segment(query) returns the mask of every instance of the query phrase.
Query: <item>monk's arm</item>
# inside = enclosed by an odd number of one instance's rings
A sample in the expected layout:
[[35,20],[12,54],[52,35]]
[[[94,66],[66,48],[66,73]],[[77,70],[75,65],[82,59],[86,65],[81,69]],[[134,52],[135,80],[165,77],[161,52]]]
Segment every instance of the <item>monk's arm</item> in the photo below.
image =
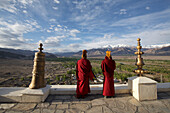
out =
[[93,73],[91,69],[90,74],[90,80],[92,80],[93,81],[95,77],[94,73]]
[[101,68],[104,76],[104,72],[107,70],[105,70],[106,66],[105,68],[105,64],[102,60],[101,67]]

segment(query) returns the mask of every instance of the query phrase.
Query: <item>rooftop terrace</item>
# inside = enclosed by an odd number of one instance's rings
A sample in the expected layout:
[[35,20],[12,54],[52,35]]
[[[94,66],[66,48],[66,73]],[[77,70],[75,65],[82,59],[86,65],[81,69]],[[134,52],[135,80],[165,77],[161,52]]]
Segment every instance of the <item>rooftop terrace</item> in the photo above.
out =
[[169,113],[170,109],[170,92],[161,92],[159,93],[158,94],[158,100],[150,101],[144,101],[140,102],[135,99],[134,97],[129,94],[117,94],[115,98],[110,98],[104,99],[102,95],[96,94],[97,95],[92,94],[88,95],[85,99],[77,99],[72,95],[58,95],[60,94],[54,95],[49,95],[45,102],[35,103],[1,103],[0,106],[0,112],[3,113],[159,113]]
[[[22,87],[4,87],[0,88],[0,101],[1,99],[0,108],[0,113],[156,113],[160,112],[165,113],[169,113],[170,109],[170,83],[158,83],[157,86],[158,95],[158,99],[157,100],[149,101],[144,101],[140,102],[135,99],[129,92],[128,86],[125,84],[121,85],[117,85],[115,86],[116,92],[116,97],[114,98],[110,98],[104,99],[101,93],[102,93],[102,85],[91,85],[91,93],[84,99],[79,99],[75,98],[75,91],[76,85],[57,85],[47,86],[49,89],[49,94],[47,98],[46,98],[44,102],[34,102],[33,98],[38,99],[35,96],[27,98],[23,97],[23,95],[30,94],[28,93],[35,90]],[[39,90],[39,91],[36,95],[40,95],[43,93],[44,89],[43,90]],[[2,102],[2,100],[6,100],[6,102]],[[25,99],[27,102],[22,101]]]

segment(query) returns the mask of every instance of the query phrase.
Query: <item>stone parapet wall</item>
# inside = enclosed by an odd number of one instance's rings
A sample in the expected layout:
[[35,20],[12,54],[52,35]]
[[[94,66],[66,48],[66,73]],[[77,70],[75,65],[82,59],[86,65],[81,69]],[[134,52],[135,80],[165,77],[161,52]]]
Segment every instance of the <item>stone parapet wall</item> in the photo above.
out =
[[[27,95],[25,96],[29,99],[28,97],[29,96],[33,98],[39,96],[40,96],[39,100],[37,100],[37,102],[44,101],[46,97],[50,94],[66,94],[64,95],[76,94],[76,85],[47,85],[45,89],[44,88],[36,89],[29,89],[29,92],[27,87],[1,87],[0,90],[0,102],[28,102],[27,99],[23,96]],[[119,94],[130,93],[128,88],[128,84],[124,84],[116,85],[115,83],[115,90],[116,94]],[[170,91],[170,83],[157,83],[157,91],[160,92],[165,92]],[[103,85],[101,84],[97,85],[90,85],[91,89],[91,94],[101,94],[102,96],[102,91]],[[31,101],[29,100],[30,101],[29,102],[33,102]],[[26,99],[21,99],[24,98]],[[37,95],[36,93],[37,91]],[[29,93],[30,92],[32,93]]]

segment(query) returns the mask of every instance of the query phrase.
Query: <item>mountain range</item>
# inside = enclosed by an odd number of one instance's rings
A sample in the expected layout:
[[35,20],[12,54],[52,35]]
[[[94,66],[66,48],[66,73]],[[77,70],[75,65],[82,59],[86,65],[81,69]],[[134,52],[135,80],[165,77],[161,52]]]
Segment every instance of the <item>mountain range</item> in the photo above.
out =
[[[18,49],[14,49],[4,48],[0,48],[0,58],[8,58],[23,59],[33,59],[35,54],[35,52],[38,52],[36,51],[24,50]],[[46,56],[46,57],[51,58],[56,58],[56,55],[55,55],[51,53],[45,52]]]
[[[106,51],[108,50],[111,51],[111,55],[114,56],[118,56],[133,55],[137,51],[136,47],[129,47],[131,46],[125,47],[116,47],[106,46],[102,48],[91,49],[87,50],[88,52],[88,56],[96,57],[99,56],[104,56]],[[35,52],[37,52],[38,51],[23,50],[17,49],[1,48],[0,49],[0,58],[8,58],[25,59],[33,59],[34,57]],[[167,47],[155,48],[143,48],[142,50],[145,54],[146,55],[164,56],[170,56],[170,46],[165,46]],[[82,51],[78,51],[80,52],[74,52],[58,53],[51,53],[45,52],[46,56],[46,58],[50,58],[63,57],[80,57],[82,53]]]
[[[125,46],[113,47],[109,45],[107,46],[106,46],[102,48],[91,49],[87,50],[88,52],[88,56],[94,56],[92,57],[99,56],[104,56],[107,50],[111,51],[111,55],[114,56],[131,55],[135,55],[133,54],[137,51],[136,47]],[[145,54],[146,55],[165,56],[163,55],[168,56],[170,55],[170,46],[165,46],[167,47],[155,48],[142,48],[142,50]],[[82,53],[82,51],[78,51],[80,52],[73,52],[61,53],[57,53],[58,55],[68,57],[68,56],[70,57],[74,56],[76,57],[80,57]]]

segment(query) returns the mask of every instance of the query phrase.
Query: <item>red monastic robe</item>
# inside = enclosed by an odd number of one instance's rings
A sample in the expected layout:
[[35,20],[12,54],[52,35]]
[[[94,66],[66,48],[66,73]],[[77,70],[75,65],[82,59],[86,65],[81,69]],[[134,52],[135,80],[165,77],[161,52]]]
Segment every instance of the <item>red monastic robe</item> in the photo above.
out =
[[115,95],[114,82],[114,71],[116,67],[114,59],[113,61],[112,58],[110,59],[106,56],[104,60],[102,61],[101,66],[104,76],[103,87],[103,95],[106,96],[114,96]]
[[89,93],[90,93],[89,80],[89,79],[93,80],[94,75],[92,71],[92,67],[89,60],[85,59],[81,58],[83,59],[78,60],[76,68],[77,85],[77,89],[76,91],[77,95],[85,95]]

